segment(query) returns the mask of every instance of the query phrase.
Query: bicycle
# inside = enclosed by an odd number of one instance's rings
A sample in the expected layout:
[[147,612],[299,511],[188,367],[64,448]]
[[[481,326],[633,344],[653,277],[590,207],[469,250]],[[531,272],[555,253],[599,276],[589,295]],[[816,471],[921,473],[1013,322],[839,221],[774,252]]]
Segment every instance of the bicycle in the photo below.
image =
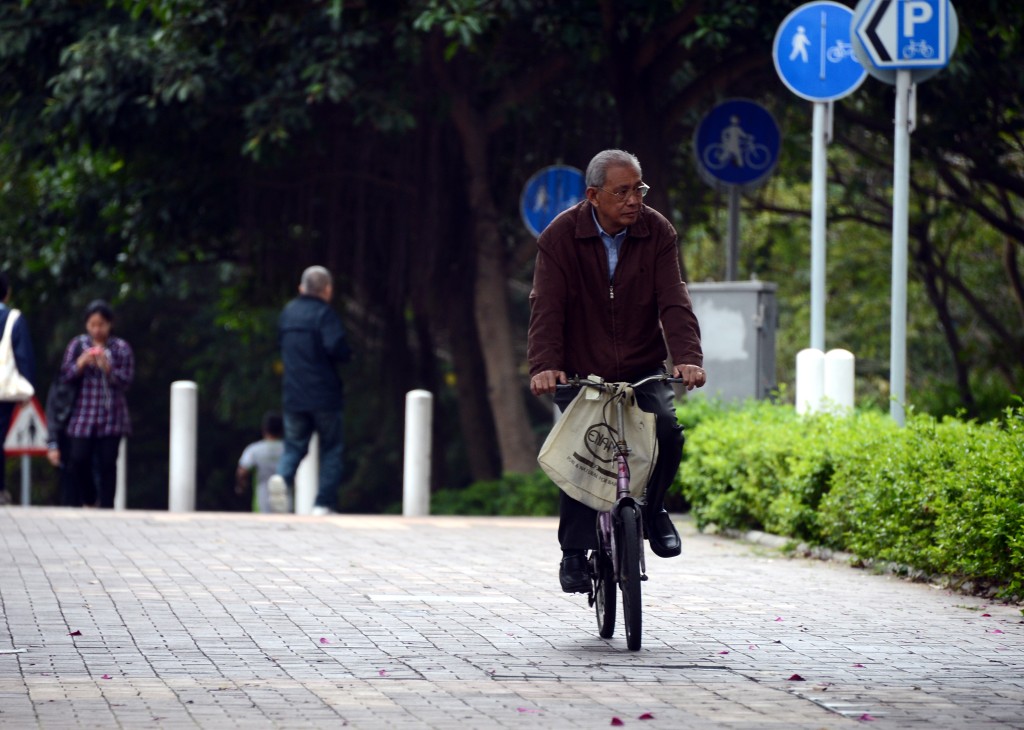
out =
[[[766,145],[749,141],[743,141],[740,145],[740,155],[742,159],[742,164],[753,170],[758,170],[766,168],[771,160],[771,153]],[[717,170],[725,168],[730,162],[734,162],[734,154],[721,143],[712,143],[704,151],[703,160],[708,169]]]
[[918,41],[910,41],[903,49],[903,58],[908,59],[916,58],[919,54],[923,59],[931,58],[934,54],[934,48],[924,40]]
[[588,560],[592,585],[587,604],[595,608],[599,636],[606,639],[613,637],[616,617],[616,588],[622,592],[623,624],[625,629],[627,648],[633,651],[640,650],[642,637],[642,613],[641,582],[647,580],[644,550],[644,529],[641,509],[643,501],[638,501],[630,494],[629,447],[625,440],[625,402],[630,391],[652,381],[682,383],[683,379],[661,374],[644,378],[632,384],[595,382],[585,378],[574,377],[565,385],[557,385],[558,389],[590,387],[611,395],[608,402],[616,405],[615,460],[617,468],[616,499],[610,511],[598,511],[596,525],[599,547],[591,552]]

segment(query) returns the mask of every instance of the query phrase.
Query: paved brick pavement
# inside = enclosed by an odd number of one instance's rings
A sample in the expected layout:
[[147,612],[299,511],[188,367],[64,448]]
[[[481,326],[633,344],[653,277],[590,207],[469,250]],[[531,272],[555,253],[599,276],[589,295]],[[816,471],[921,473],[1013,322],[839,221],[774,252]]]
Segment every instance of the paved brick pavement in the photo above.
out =
[[627,728],[703,728],[1024,728],[1024,626],[1020,610],[827,562],[785,558],[766,548],[697,533],[684,522],[684,555],[671,560],[649,559],[643,650],[628,652],[620,628],[610,641],[597,638],[595,617],[583,598],[559,593],[554,519],[339,516],[323,518],[200,513],[195,515],[0,507],[0,728],[492,728],[604,728],[618,718]]

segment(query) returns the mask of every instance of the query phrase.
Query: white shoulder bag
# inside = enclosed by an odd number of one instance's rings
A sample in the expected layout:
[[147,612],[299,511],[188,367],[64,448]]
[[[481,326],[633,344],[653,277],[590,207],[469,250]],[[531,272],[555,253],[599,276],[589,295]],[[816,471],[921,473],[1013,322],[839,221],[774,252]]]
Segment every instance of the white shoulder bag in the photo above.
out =
[[657,457],[657,443],[655,429],[656,416],[637,407],[631,392],[611,396],[591,390],[592,395],[582,392],[571,402],[551,431],[540,451],[538,461],[542,469],[568,496],[598,511],[608,511],[615,504],[617,485],[617,467],[615,453],[617,430],[612,424],[616,421],[615,398],[625,398],[625,436],[629,448],[630,494],[641,501]]
[[0,343],[0,401],[12,401],[19,402],[29,400],[34,394],[34,386],[18,371],[13,349],[12,336],[13,327],[20,314],[20,310],[12,309],[9,313]]

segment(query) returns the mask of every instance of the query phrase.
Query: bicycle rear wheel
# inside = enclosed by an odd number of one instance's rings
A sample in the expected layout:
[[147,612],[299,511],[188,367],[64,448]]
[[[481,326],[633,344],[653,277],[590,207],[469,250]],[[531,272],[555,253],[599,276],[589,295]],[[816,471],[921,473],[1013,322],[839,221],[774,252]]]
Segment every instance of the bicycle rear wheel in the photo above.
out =
[[599,632],[599,636],[606,639],[613,637],[616,614],[616,588],[613,567],[609,558],[600,548],[592,553],[591,561],[594,583],[594,605]]
[[636,507],[626,504],[619,513],[620,528],[617,542],[619,554],[620,586],[622,591],[623,619],[626,634],[627,648],[634,651],[641,647],[642,623],[640,551],[640,533],[638,527],[639,513]]

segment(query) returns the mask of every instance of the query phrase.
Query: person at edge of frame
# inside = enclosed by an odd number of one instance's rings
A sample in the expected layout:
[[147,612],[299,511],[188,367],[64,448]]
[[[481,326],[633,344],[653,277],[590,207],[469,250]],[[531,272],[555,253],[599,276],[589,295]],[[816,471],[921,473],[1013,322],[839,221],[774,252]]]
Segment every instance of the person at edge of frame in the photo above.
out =
[[[12,326],[11,339],[15,362],[18,372],[35,387],[35,358],[27,323],[24,316],[19,316]],[[11,309],[8,305],[10,300],[11,290],[10,281],[6,272],[0,271],[0,335],[4,331]],[[10,427],[12,417],[17,403],[13,401],[0,401],[0,443],[4,440]],[[4,451],[0,446],[0,505],[10,504],[11,498],[6,489],[5,477],[6,473],[6,463]]]
[[[689,391],[706,383],[699,327],[686,286],[681,278],[675,229],[664,216],[642,202],[649,188],[643,181],[639,159],[624,150],[610,149],[596,154],[585,171],[586,199],[557,216],[538,237],[528,338],[530,385],[533,395],[555,394],[555,403],[564,409],[577,394],[573,389],[556,391],[556,384],[567,384],[569,376],[597,375],[607,381],[632,382],[666,371],[664,363],[671,356],[672,375],[681,379]],[[643,512],[645,532],[653,552],[662,558],[680,555],[681,539],[664,506],[664,498],[680,465],[684,436],[674,412],[674,392],[668,382],[650,382],[637,390],[637,404],[642,410],[655,414],[659,454],[649,482]],[[589,592],[591,588],[585,553],[598,547],[595,527],[596,511],[561,493],[558,535],[563,555],[558,573],[563,592]]]

